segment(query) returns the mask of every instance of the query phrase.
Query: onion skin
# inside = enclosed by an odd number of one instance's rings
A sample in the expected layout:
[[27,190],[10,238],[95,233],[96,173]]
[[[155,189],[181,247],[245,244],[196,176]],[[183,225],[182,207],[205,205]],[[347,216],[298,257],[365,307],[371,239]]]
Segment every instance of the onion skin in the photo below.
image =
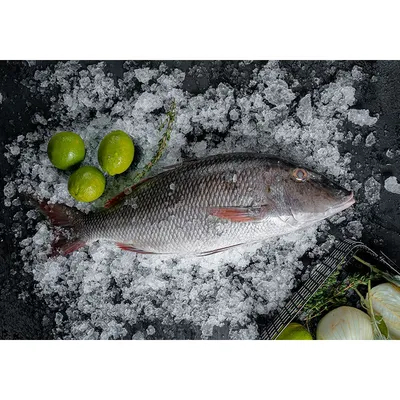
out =
[[367,314],[356,308],[345,306],[341,306],[331,311],[321,319],[318,325],[316,335],[317,340],[374,340],[374,335],[370,318]]
[[370,293],[373,311],[378,314],[381,315],[387,327],[391,339],[400,339],[400,288],[390,283],[384,283],[373,287],[370,291]]

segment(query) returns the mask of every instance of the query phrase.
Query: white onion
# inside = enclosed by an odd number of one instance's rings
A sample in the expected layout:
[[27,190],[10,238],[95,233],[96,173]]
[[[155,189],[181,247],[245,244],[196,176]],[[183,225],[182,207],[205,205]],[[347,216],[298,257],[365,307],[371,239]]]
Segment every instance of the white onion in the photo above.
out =
[[372,340],[374,337],[373,330],[370,318],[367,314],[356,308],[346,306],[342,306],[331,311],[322,318],[319,323],[317,329],[316,336],[318,340]]
[[390,283],[384,283],[376,286],[371,289],[370,292],[372,307],[375,313],[381,315],[388,329],[389,334],[391,339],[400,339],[400,288]]

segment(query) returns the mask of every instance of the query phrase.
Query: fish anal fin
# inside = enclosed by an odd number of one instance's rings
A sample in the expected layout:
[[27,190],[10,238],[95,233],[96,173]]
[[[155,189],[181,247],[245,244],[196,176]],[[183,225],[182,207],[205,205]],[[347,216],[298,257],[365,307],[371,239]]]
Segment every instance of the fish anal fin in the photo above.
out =
[[121,249],[125,251],[136,252],[134,253],[145,254],[158,254],[156,253],[147,251],[136,248],[134,245],[120,242],[117,242],[116,245]]
[[258,207],[213,207],[209,208],[209,214],[216,217],[229,220],[233,222],[250,222],[259,221],[264,219],[270,209],[268,206],[262,206]]

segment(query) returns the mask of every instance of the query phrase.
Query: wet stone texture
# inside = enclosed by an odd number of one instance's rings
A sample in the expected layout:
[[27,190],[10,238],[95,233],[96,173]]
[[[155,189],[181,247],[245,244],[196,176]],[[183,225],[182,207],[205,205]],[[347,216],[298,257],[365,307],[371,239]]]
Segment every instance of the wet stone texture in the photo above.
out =
[[[266,314],[282,304],[295,284],[305,279],[309,263],[328,251],[334,235],[338,238],[348,237],[363,241],[376,251],[382,251],[400,266],[400,63],[396,61],[285,61],[278,63],[259,61],[201,61],[133,62],[109,61],[98,66],[97,62],[81,61],[80,66],[50,62],[0,62],[0,339],[91,339],[225,339],[258,338],[257,315]],[[136,156],[132,169],[142,167],[149,154],[153,154],[158,138],[150,136],[162,119],[170,96],[178,99],[178,116],[165,163],[172,164],[186,158],[229,151],[266,151],[303,161],[356,193],[357,204],[353,209],[301,235],[280,239],[252,249],[244,255],[233,252],[224,258],[211,257],[210,262],[191,260],[188,268],[179,260],[146,259],[124,254],[108,245],[95,244],[71,258],[52,262],[46,259],[46,247],[49,236],[48,225],[34,212],[22,204],[17,191],[30,186],[60,202],[71,202],[65,189],[66,175],[58,174],[46,163],[43,145],[54,132],[61,129],[79,131],[86,138],[99,138],[114,127],[125,129],[137,139]],[[123,188],[124,183],[109,179],[108,184],[114,191]],[[89,160],[93,162],[96,149],[95,145],[88,149]]]

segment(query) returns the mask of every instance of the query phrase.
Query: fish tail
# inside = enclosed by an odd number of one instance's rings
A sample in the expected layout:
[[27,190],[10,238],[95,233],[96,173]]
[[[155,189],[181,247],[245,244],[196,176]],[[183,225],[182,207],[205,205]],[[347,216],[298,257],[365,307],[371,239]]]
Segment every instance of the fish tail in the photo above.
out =
[[65,255],[73,252],[84,246],[88,242],[83,232],[83,222],[85,217],[84,213],[74,208],[61,204],[51,204],[46,201],[37,201],[34,199],[30,199],[30,204],[34,203],[41,213],[45,215],[50,221],[53,227],[61,227],[62,229],[53,228],[54,235],[54,239],[52,243],[52,257],[60,254]]

